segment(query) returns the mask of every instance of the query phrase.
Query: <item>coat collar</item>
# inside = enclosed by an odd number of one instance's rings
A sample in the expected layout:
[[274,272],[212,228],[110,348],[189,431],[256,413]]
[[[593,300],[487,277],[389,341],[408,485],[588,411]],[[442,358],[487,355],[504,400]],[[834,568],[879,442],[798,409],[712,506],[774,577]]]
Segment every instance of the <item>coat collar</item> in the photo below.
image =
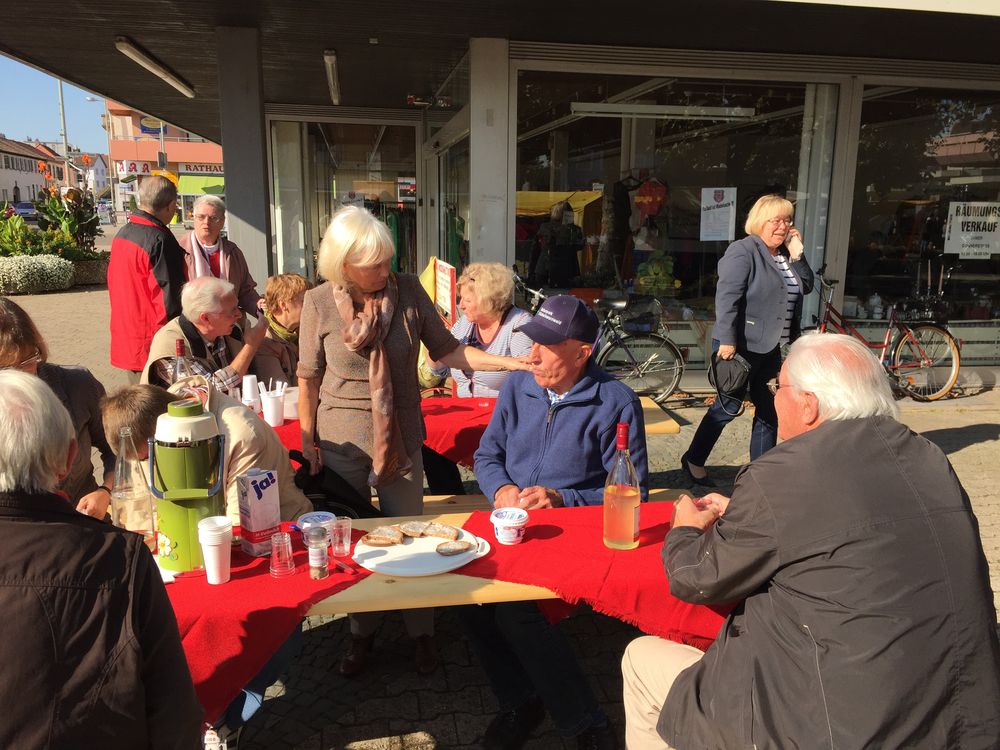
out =
[[170,230],[156,217],[151,214],[140,209],[137,209],[130,214],[129,223],[139,224],[153,227],[165,232]]
[[23,515],[23,512],[65,515],[76,517],[83,515],[76,511],[71,502],[62,494],[45,492],[39,493],[18,492],[0,492],[0,515]]
[[[583,403],[597,399],[599,386],[602,381],[601,375],[603,371],[594,364],[591,359],[584,371],[582,378],[572,387],[563,400],[553,406],[558,407],[571,403]],[[537,381],[529,375],[530,379],[524,392],[531,397],[541,399],[548,405],[548,396],[545,389],[538,385]]]

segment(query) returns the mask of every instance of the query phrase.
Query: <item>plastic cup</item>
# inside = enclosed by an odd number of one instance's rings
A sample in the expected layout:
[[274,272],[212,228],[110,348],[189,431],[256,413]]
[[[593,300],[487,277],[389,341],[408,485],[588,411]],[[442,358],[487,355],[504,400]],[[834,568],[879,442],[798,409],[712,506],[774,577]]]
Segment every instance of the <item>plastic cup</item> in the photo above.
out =
[[291,536],[286,532],[277,532],[271,536],[272,549],[270,563],[270,576],[277,578],[282,578],[295,573],[295,564],[292,553]]
[[273,427],[278,427],[284,425],[284,396],[271,393],[267,393],[260,396],[264,421],[269,425]]
[[332,554],[336,557],[345,557],[350,554],[352,523],[352,518],[345,516],[337,516],[332,525],[331,532],[331,540]]
[[231,551],[233,535],[232,521],[227,517],[223,516],[206,517],[198,522],[198,537],[201,545],[207,580],[209,584],[217,585],[226,583],[230,580],[231,572]]
[[528,512],[520,508],[500,508],[491,513],[490,520],[493,525],[497,542],[502,545],[513,545],[518,544],[523,540],[528,519]]
[[283,391],[284,401],[284,416],[285,420],[294,420],[298,419],[298,387],[288,387]]

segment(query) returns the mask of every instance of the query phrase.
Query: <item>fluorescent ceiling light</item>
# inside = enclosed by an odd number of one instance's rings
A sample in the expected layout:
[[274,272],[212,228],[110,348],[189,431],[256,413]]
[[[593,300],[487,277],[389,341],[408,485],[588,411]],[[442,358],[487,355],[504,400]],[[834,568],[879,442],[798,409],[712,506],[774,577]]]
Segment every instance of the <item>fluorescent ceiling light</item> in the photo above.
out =
[[133,43],[128,37],[117,35],[115,45],[120,52],[173,87],[188,98],[195,98],[195,93],[192,87],[161,63]]
[[713,107],[645,104],[571,102],[571,113],[576,116],[651,119],[703,120],[724,121],[743,120],[751,118],[756,114],[754,108],[734,107]]
[[329,90],[331,101],[334,105],[340,105],[341,96],[337,62],[337,55],[335,50],[329,49],[323,51],[323,56]]

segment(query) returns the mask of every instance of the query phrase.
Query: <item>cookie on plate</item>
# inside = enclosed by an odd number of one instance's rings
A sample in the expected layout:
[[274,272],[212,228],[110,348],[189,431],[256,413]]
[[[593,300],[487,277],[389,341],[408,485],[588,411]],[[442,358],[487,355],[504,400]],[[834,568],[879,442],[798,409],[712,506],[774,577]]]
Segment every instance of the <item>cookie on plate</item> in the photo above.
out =
[[476,546],[473,542],[467,541],[458,541],[452,540],[443,542],[437,545],[436,550],[437,553],[445,556],[454,556],[474,549]]
[[428,525],[428,522],[420,521],[410,521],[400,524],[399,525],[399,529],[405,536],[417,538],[423,536]]
[[426,536],[438,537],[454,541],[458,539],[459,535],[459,530],[455,527],[437,522],[429,522],[423,533]]

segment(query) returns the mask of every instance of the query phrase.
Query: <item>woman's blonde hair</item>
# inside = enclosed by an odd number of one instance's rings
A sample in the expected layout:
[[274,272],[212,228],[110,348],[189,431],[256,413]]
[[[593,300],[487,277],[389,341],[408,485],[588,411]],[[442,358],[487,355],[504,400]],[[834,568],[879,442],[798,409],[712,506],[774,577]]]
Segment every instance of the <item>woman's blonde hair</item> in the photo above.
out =
[[573,212],[572,205],[567,201],[555,203],[550,212],[550,221],[562,222],[564,213],[568,211]]
[[272,313],[280,311],[279,302],[289,303],[299,295],[312,288],[312,284],[303,276],[293,273],[285,273],[268,278],[265,289],[264,298],[268,308]]
[[350,205],[336,212],[320,243],[317,265],[318,274],[334,284],[347,288],[349,283],[344,274],[345,265],[361,267],[378,265],[394,256],[394,245],[386,225],[365,209]]
[[463,287],[474,286],[477,304],[483,312],[501,315],[513,306],[514,291],[513,272],[501,263],[473,263],[465,267],[456,284],[457,291],[461,296]]
[[33,356],[36,350],[42,363],[48,360],[48,351],[46,343],[29,315],[18,305],[7,297],[0,297],[0,367],[13,367]]
[[794,217],[794,205],[781,195],[769,194],[761,197],[756,201],[748,214],[744,227],[747,234],[759,236],[766,222],[773,217],[782,216]]

